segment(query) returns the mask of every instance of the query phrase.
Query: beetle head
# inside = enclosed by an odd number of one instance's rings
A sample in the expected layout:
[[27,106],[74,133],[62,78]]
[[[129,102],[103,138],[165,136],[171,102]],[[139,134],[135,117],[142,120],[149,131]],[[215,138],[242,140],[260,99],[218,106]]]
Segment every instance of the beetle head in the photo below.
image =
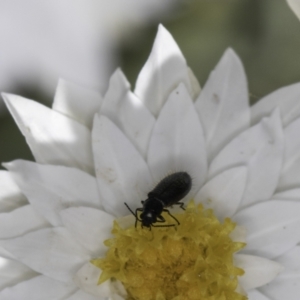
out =
[[151,224],[155,223],[157,220],[156,216],[153,215],[152,212],[146,212],[148,213],[142,212],[144,213],[141,213],[140,217],[142,221],[142,226],[149,227],[151,227]]

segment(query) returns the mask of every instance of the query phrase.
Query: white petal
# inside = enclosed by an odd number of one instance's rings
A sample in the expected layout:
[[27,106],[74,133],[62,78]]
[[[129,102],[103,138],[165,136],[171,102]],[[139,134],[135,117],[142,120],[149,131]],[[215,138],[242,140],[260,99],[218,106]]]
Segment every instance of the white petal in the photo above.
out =
[[233,218],[233,220],[247,229],[247,245],[244,252],[251,254],[264,257],[271,259],[282,254],[283,253],[300,242],[300,202],[272,200],[257,204],[247,208],[237,213]]
[[208,160],[211,161],[222,148],[234,137],[249,127],[250,121],[250,113],[248,101],[248,93],[246,76],[241,61],[232,49],[228,49],[223,56],[215,69],[211,74],[200,95],[195,103],[195,106],[199,114],[203,127],[207,145]]
[[201,91],[201,88],[199,83],[196,77],[193,72],[190,68],[188,68],[188,72],[191,85],[191,98],[194,100],[198,97]]
[[153,114],[157,116],[161,108],[169,95],[176,87],[179,83],[183,82],[191,93],[191,85],[189,79],[189,72],[184,58],[178,46],[169,32],[161,25],[159,25],[158,32],[150,55],[139,75],[136,84],[135,93],[144,103]]
[[285,253],[281,256],[276,258],[276,261],[284,266],[285,268],[284,272],[281,274],[280,278],[284,278],[283,277],[287,278],[296,277],[300,277],[300,245],[294,247]]
[[284,191],[279,193],[276,193],[272,198],[272,199],[285,200],[292,200],[299,201],[300,197],[300,188],[296,188],[298,189],[293,189]]
[[284,130],[285,142],[285,149],[284,154],[283,167],[281,171],[279,185],[278,183],[277,191],[281,191],[285,189],[290,189],[296,187],[300,187],[300,151],[299,153],[300,145],[300,139],[299,135],[300,127],[300,118],[299,118],[293,122]]
[[299,300],[300,290],[300,276],[297,278],[283,280],[279,280],[281,279],[275,280],[270,284],[260,288],[260,290],[272,300],[281,300],[285,299],[292,300]]
[[299,0],[287,0],[288,3],[291,8],[300,20],[300,4]]
[[[17,284],[18,283],[36,276],[38,274],[23,264],[20,263],[11,259],[8,259],[0,257],[0,289]],[[0,294],[1,296],[1,291]]]
[[248,291],[247,294],[248,300],[273,300],[269,298],[264,295],[259,291],[254,289],[255,290]]
[[0,239],[15,237],[31,231],[43,228],[49,226],[49,223],[44,219],[38,215],[31,205],[26,205],[16,209],[11,212],[7,213],[0,213]]
[[98,208],[102,207],[98,193],[96,179],[92,176],[80,170],[58,166],[42,165],[27,161],[19,160],[5,164],[4,166],[9,169],[15,180],[21,189],[35,209],[39,213],[54,226],[58,226],[62,224],[59,214],[59,211],[68,207],[77,206],[79,205]]
[[97,297],[87,293],[81,290],[78,290],[76,293],[71,296],[63,300],[107,300],[107,298],[103,297]]
[[283,269],[282,265],[274,261],[268,260],[268,259],[256,256],[241,254],[235,254],[234,257],[235,265],[241,268],[245,271],[244,275],[239,277],[239,282],[244,289],[247,290],[253,289],[264,285],[272,281]]
[[73,293],[76,288],[74,284],[70,283],[63,283],[54,279],[41,275],[31,279],[27,281],[22,282],[12,287],[8,287],[0,292],[0,300],[19,300],[23,299],[38,300],[63,300],[67,296]]
[[127,297],[123,297],[117,294],[113,294],[115,295],[112,295],[111,300],[123,300],[127,299]]
[[8,212],[20,206],[24,205],[28,203],[25,197],[21,192],[19,188],[9,173],[9,172],[0,170],[0,212]]
[[15,258],[11,253],[6,250],[0,245],[0,257],[8,259],[10,259],[14,260]]
[[235,138],[220,152],[211,164],[209,171],[209,177],[211,178],[222,171],[235,166],[244,165],[248,165],[248,178],[246,187],[242,202],[242,207],[262,200],[269,199],[273,193],[277,185],[282,162],[284,141],[282,131],[279,111],[276,109],[270,118],[265,118],[258,124],[252,127]]
[[57,164],[75,167],[93,173],[93,166],[90,131],[84,126],[73,120],[34,101],[23,98],[18,96],[5,94],[3,97],[7,106],[24,136],[37,162],[48,164]]
[[150,135],[155,122],[155,119],[139,98],[138,98],[129,90],[130,86],[126,78],[120,69],[117,69],[111,78],[109,88],[104,98],[104,101],[100,113],[105,115],[118,126],[129,139],[137,148],[144,157],[146,157],[146,152],[148,147]]
[[140,201],[144,199],[153,185],[151,176],[146,163],[140,154],[136,149],[118,128],[106,116],[95,116],[93,132],[93,143],[94,157],[96,169],[96,174],[99,186],[99,190],[103,199],[103,205],[106,211],[114,215],[122,216],[128,214],[128,210],[123,203],[126,202],[130,205],[139,205]]
[[65,282],[71,282],[76,271],[87,261],[89,261],[90,258],[86,250],[75,241],[66,228],[48,228],[29,233],[21,237],[9,240],[1,241],[1,245],[15,256],[19,260],[34,270],[45,275],[57,280]]
[[212,208],[214,211],[214,213],[218,218],[222,220],[227,217],[230,217],[236,212],[242,198],[245,189],[247,177],[247,168],[242,166],[227,170],[218,175],[205,184],[200,190],[194,198],[195,201],[199,203],[203,203],[205,208]]
[[270,115],[273,110],[278,106],[280,110],[283,127],[285,127],[294,120],[300,116],[300,104],[299,100],[300,96],[300,82],[286,87],[281,88],[264,97],[254,105],[251,108],[251,124],[253,125],[259,122],[262,118]]
[[182,83],[171,94],[167,102],[161,111],[154,128],[150,142],[148,154],[148,163],[154,178],[158,181],[171,172],[182,171],[187,171],[193,179],[193,191],[195,194],[206,179],[207,163],[204,138],[202,128],[200,123],[192,101],[185,87]]
[[284,265],[285,269],[274,281],[267,285],[260,289],[273,300],[280,300],[284,299],[293,300],[299,300],[300,290],[300,246],[297,246],[286,253],[282,256],[275,260]]
[[128,297],[127,293],[125,289],[125,288],[121,282],[117,280],[111,280],[110,283],[111,292],[113,295],[112,300],[120,300],[127,299]]
[[247,232],[246,228],[242,226],[236,225],[234,229],[230,234],[229,237],[230,235],[231,240],[235,242],[239,242],[246,243],[246,240]]
[[114,217],[103,211],[91,208],[83,207],[75,207],[63,210],[60,213],[62,220],[67,229],[72,233],[79,243],[80,243],[86,248],[95,256],[104,256],[107,250],[107,246],[104,246],[103,241],[111,237],[111,230],[113,225]]
[[88,262],[77,272],[74,278],[74,282],[83,290],[88,293],[94,295],[94,296],[109,297],[111,293],[110,281],[108,280],[103,283],[100,285],[98,285],[98,281],[102,271],[97,267]]
[[56,111],[65,114],[65,115],[74,119],[87,127],[91,128],[93,121],[94,114],[98,111],[102,102],[102,96],[98,92],[84,88],[62,79],[60,79],[57,87],[52,108]]

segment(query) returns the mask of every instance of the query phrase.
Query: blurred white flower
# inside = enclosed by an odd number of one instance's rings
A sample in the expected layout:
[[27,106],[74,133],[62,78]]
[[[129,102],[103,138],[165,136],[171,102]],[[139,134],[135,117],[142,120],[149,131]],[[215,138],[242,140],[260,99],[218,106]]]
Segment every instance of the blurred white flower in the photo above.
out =
[[287,0],[288,3],[291,8],[300,20],[300,1],[298,0]]
[[[232,240],[243,242],[245,228],[247,246],[233,257],[235,265],[246,272],[239,280],[238,292],[245,293],[250,300],[298,300],[300,293],[300,201],[300,135],[300,83],[283,88],[265,97],[253,107],[249,108],[246,77],[240,60],[231,49],[227,50],[201,90],[177,45],[169,33],[161,25],[150,56],[139,76],[134,93],[130,91],[130,86],[122,72],[118,69],[111,77],[108,90],[104,96],[61,80],[57,88],[52,110],[31,100],[12,95],[3,95],[8,107],[33,152],[37,163],[19,160],[4,165],[9,170],[0,172],[3,187],[0,192],[1,207],[8,212],[0,214],[0,227],[2,266],[0,270],[1,300],[28,299],[64,299],[73,300],[124,299],[126,292],[118,281],[108,280],[97,286],[101,270],[90,263],[91,258],[103,256],[107,248],[102,242],[111,236],[112,220],[129,215],[124,201],[134,210],[141,205],[140,201],[146,198],[153,185],[171,171],[186,171],[193,177],[193,187],[186,200],[191,199],[211,209],[222,223],[227,216],[239,225],[232,233]],[[24,202],[24,194],[29,203],[13,210],[14,207]],[[240,293],[226,299],[245,299]],[[129,216],[124,222],[134,223],[134,216]],[[214,287],[219,281],[214,277],[210,282]],[[182,232],[185,224],[180,224],[177,229]],[[147,228],[136,231],[148,233]],[[202,280],[200,275],[193,281]],[[7,206],[8,198],[12,203]]]
[[31,0],[24,1],[20,0],[0,0],[0,37],[1,41],[0,60],[0,90],[11,91],[17,86],[37,86],[45,92],[52,94],[60,76],[77,83],[102,90],[106,87],[109,75],[114,65],[118,65],[114,51],[115,42],[125,34],[132,34],[134,29],[165,14],[175,2],[170,0],[161,1],[155,0],[112,0],[108,1],[90,0],[53,0],[49,1]]

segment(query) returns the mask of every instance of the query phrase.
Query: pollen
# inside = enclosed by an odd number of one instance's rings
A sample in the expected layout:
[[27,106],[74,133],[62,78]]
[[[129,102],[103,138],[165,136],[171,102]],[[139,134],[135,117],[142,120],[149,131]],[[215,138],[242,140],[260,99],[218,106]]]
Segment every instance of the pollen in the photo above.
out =
[[[115,220],[112,231],[114,238],[104,241],[108,249],[105,257],[92,260],[91,263],[103,270],[99,279],[99,284],[107,280],[118,280],[122,282],[128,294],[127,300],[245,300],[248,298],[237,292],[238,286],[238,276],[244,275],[244,271],[233,264],[233,254],[242,249],[246,244],[230,240],[230,233],[235,229],[235,224],[228,217],[222,223],[217,219],[212,210],[205,210],[201,205],[196,205],[191,201],[184,212],[173,215],[179,220],[180,225],[172,227],[155,227],[151,229],[132,226],[124,229]],[[174,220],[167,215],[163,215],[168,224],[173,224]]]

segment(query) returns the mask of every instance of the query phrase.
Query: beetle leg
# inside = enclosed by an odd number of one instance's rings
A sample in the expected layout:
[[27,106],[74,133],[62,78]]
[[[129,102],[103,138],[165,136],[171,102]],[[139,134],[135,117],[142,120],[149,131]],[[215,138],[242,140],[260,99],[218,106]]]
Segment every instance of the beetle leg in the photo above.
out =
[[137,208],[135,212],[136,218],[135,227],[137,227],[137,221],[143,222],[141,221],[143,220],[139,218],[137,212],[140,211],[142,212],[143,210],[143,208]]
[[176,224],[172,224],[162,225],[153,225],[153,224],[150,226],[155,227],[172,227],[176,226]]
[[156,217],[160,220],[157,220],[157,222],[166,222],[163,216],[160,215]]
[[166,212],[178,223],[179,226],[180,224],[180,222],[168,211],[170,210],[164,209],[162,210]]
[[185,210],[184,206],[183,208],[184,204],[183,202],[178,202],[173,204],[174,205],[179,205],[181,209]]

